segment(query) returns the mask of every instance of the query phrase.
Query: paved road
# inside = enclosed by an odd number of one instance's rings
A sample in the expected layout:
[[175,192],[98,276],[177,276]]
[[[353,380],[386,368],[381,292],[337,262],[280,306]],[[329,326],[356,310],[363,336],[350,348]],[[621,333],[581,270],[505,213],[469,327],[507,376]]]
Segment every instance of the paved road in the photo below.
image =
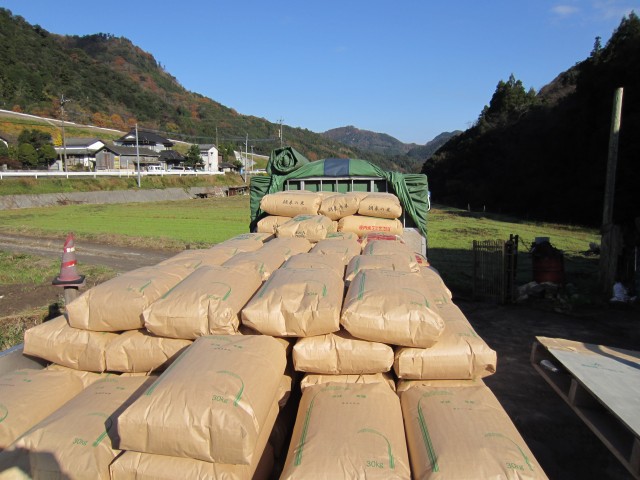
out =
[[[176,252],[113,246],[76,240],[75,244],[77,260],[81,263],[104,265],[120,272],[124,272],[145,266],[153,265],[173,255]],[[14,251],[43,256],[61,257],[65,238],[51,238],[37,237],[0,233],[0,250]]]

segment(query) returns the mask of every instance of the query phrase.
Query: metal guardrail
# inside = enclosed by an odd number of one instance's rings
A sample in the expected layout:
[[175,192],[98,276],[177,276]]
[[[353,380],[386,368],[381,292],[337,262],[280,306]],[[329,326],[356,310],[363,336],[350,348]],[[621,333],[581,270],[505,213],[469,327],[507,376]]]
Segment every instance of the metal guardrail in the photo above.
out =
[[[120,177],[137,177],[138,172],[132,171],[108,171],[86,172],[71,172],[49,171],[0,171],[0,180],[7,178],[28,177],[39,178],[54,177],[63,178],[86,177],[95,178],[99,176]],[[224,175],[224,172],[188,171],[178,171],[150,172],[141,172],[141,176],[201,176]]]

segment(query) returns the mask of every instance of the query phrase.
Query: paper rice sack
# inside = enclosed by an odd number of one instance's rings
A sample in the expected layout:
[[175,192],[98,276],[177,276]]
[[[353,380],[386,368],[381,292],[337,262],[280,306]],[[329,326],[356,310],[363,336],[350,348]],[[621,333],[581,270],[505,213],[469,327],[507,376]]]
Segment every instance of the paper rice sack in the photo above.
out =
[[344,286],[342,278],[333,271],[324,269],[278,269],[249,302],[242,311],[242,323],[266,335],[303,337],[329,333],[339,330],[340,308],[342,301]]
[[344,194],[338,194],[329,196],[323,199],[319,211],[319,213],[326,216],[332,220],[338,220],[346,216],[356,214],[359,208],[361,196],[356,194],[348,193]]
[[393,363],[393,349],[387,344],[356,339],[347,332],[340,331],[335,333],[298,339],[293,349],[293,356],[294,366],[297,371],[309,372],[323,374],[370,374],[389,371]]
[[142,328],[144,324],[142,313],[144,309],[167,292],[194,271],[192,268],[181,267],[177,265],[166,265],[140,268],[123,274],[90,289],[67,306],[67,312],[70,325],[75,328],[97,331],[113,331],[134,330]]
[[96,332],[70,327],[65,317],[61,316],[28,329],[24,336],[24,353],[38,357],[73,369],[97,372],[102,372],[106,370],[105,350],[110,341],[118,337],[118,334],[109,332]]
[[193,343],[189,340],[160,337],[144,330],[133,330],[124,332],[109,342],[106,347],[105,354],[106,370],[114,372],[143,373],[165,368],[186,348]]
[[381,383],[367,384],[343,384],[330,383],[304,388],[285,465],[281,476],[281,480],[317,478],[320,471],[322,478],[410,479],[411,475],[399,399],[387,385]]
[[[254,274],[258,274],[258,277],[263,281],[268,279],[272,272],[279,268],[285,260],[285,256],[281,252],[267,251],[263,248],[254,252],[250,252],[240,253],[223,264],[224,267],[237,270],[239,274],[241,269],[248,269]],[[257,290],[258,284],[254,291]],[[255,277],[255,275],[250,276]]]
[[121,377],[112,375],[98,380],[32,428],[15,442],[11,447],[0,454],[0,471],[3,471],[7,461],[14,465],[20,465],[28,478],[85,479],[110,480],[109,465],[120,452],[117,448],[118,440],[115,426],[117,417],[154,379],[150,377]]
[[302,253],[290,257],[281,268],[286,269],[329,269],[335,271],[341,278],[344,274],[344,267],[343,256],[339,254],[333,254],[319,255],[312,253]]
[[303,390],[309,386],[330,383],[344,383],[348,384],[369,383],[382,383],[389,386],[394,392],[396,389],[396,385],[392,374],[385,372],[386,373],[366,374],[357,374],[335,375],[316,374],[310,373],[305,375],[300,382],[300,388]]
[[[70,400],[84,389],[85,385],[79,371],[70,369],[54,370],[21,369],[0,376],[0,450],[5,449],[22,434]],[[94,382],[100,377],[95,374],[91,374]]]
[[270,431],[274,425],[279,409],[274,403],[256,445],[256,451],[251,465],[214,463],[183,457],[175,457],[130,451],[126,451],[111,464],[111,480],[174,480],[179,478],[192,479],[268,480],[273,466],[273,452],[267,448]]
[[387,255],[360,255],[353,257],[347,266],[345,274],[345,281],[350,282],[355,278],[356,274],[363,270],[382,270],[397,271],[409,273],[413,271],[411,265],[411,257],[401,254],[389,254]]
[[317,215],[322,201],[322,196],[316,192],[300,191],[284,191],[265,195],[261,200],[260,205],[260,209],[271,215],[294,217],[297,215]]
[[328,217],[321,215],[297,215],[288,221],[276,227],[276,236],[279,238],[304,238],[311,242],[317,242],[325,238],[327,234],[335,231],[333,223]]
[[348,264],[353,257],[361,253],[361,247],[357,240],[358,239],[326,239],[321,241],[320,241],[311,249],[310,253],[322,255],[341,255],[344,265]]
[[498,478],[541,479],[547,478],[505,411],[488,387],[482,385],[462,387],[427,387],[415,386],[402,393],[401,402],[412,469],[414,478],[429,479]]
[[142,396],[118,418],[118,427],[122,449],[162,455],[192,458],[209,462],[251,465],[258,438],[276,398],[286,364],[285,348],[273,338],[262,335],[229,335],[203,337],[196,340],[158,379]]
[[283,224],[290,220],[292,217],[270,215],[263,218],[257,222],[257,232],[264,233],[275,234],[278,226]]
[[394,219],[399,218],[402,214],[402,208],[398,199],[394,194],[388,193],[371,193],[360,201],[359,209],[357,213],[361,215],[380,218]]
[[396,219],[380,218],[361,215],[354,215],[350,216],[344,217],[338,221],[338,232],[351,232],[357,234],[360,238],[367,233],[374,232],[380,232],[390,234],[402,235],[403,231],[402,223]]
[[280,255],[284,255],[286,261],[292,256],[301,253],[307,253],[311,249],[312,245],[307,239],[301,238],[275,238],[264,244],[263,253],[276,253]]
[[350,285],[345,299],[341,317],[341,324],[355,337],[376,342],[383,342],[395,345],[426,348],[437,342],[444,329],[444,322],[430,300],[425,282],[419,274],[378,270],[367,270],[359,272]]
[[257,272],[248,270],[235,270],[231,267],[221,266],[213,266],[200,268],[177,286],[144,310],[143,314],[146,328],[157,335],[171,338],[194,339],[201,336],[216,334],[235,334],[239,326],[239,313],[242,308],[261,285],[261,277]]
[[434,380],[461,379],[470,379],[486,377],[496,372],[497,355],[475,331],[459,308],[449,300],[445,294],[435,306],[445,324],[443,333],[436,344],[427,348],[400,348],[395,352],[394,369],[399,379],[430,379]]

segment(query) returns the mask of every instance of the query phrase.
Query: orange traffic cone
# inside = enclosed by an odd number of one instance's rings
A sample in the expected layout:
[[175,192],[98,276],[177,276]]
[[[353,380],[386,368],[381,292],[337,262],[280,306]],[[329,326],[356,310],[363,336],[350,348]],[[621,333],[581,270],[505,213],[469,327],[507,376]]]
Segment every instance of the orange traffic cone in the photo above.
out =
[[64,244],[61,264],[60,273],[53,281],[52,284],[58,286],[71,286],[78,287],[83,285],[86,277],[78,274],[76,268],[77,263],[76,259],[74,242],[72,233],[69,233]]

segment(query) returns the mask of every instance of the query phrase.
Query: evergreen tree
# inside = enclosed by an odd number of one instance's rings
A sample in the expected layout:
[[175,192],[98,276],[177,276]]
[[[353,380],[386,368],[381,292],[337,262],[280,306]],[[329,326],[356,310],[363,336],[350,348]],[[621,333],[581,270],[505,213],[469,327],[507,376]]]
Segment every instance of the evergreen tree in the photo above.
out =
[[202,161],[200,154],[200,147],[196,144],[192,144],[189,148],[185,157],[185,165],[192,166],[195,170],[196,165],[201,163]]
[[18,148],[18,159],[22,164],[26,168],[36,168],[38,165],[38,154],[35,148],[31,144],[27,143],[21,143]]
[[38,151],[39,163],[44,166],[48,166],[57,158],[57,154],[53,146],[49,144],[44,144]]

